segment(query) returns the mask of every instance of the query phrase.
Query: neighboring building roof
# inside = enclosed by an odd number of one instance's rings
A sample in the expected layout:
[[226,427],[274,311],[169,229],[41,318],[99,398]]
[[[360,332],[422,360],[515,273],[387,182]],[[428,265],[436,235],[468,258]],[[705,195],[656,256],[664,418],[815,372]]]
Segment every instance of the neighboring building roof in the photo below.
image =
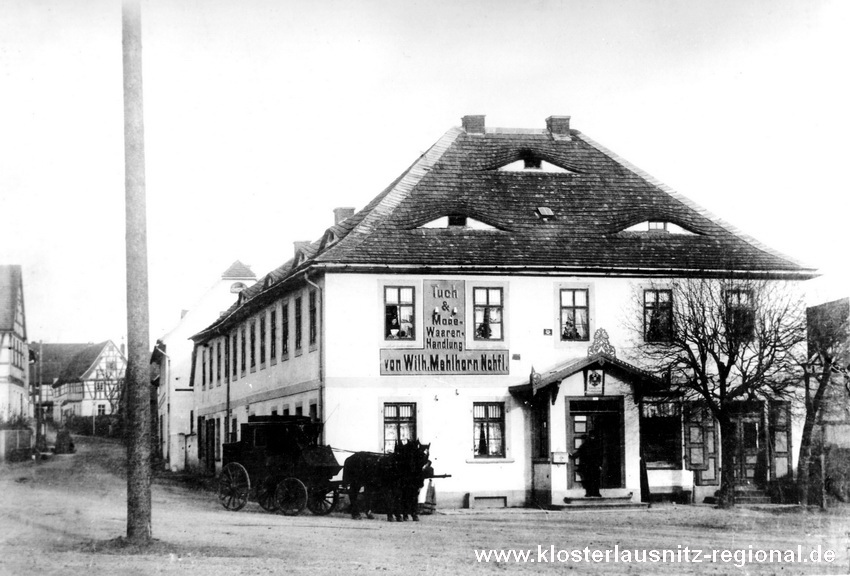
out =
[[[347,271],[376,269],[415,272],[486,272],[586,274],[620,274],[637,276],[718,275],[734,274],[805,279],[817,276],[814,269],[780,254],[751,239],[580,133],[563,124],[557,130],[485,129],[483,116],[464,118],[464,125],[473,129],[452,128],[364,209],[327,230],[320,239],[299,249],[295,257],[241,293],[238,302],[219,320],[198,336],[202,337],[211,329],[247,313],[243,306],[262,293],[276,291],[285,281],[310,268]],[[442,217],[459,215],[488,225],[488,230],[454,225],[446,228],[422,227]],[[647,221],[669,222],[689,233],[679,234],[629,231],[630,226]],[[560,171],[508,171],[499,169],[527,158],[555,167]]]
[[102,352],[111,342],[105,341],[100,343],[88,345],[72,357],[64,367],[55,383],[56,385],[68,382],[77,382],[81,381],[97,360]]
[[256,279],[256,274],[246,265],[237,260],[224,272],[222,274],[222,279]]
[[[31,342],[29,347],[38,355],[40,350],[41,382],[48,385],[58,379],[66,367],[76,355],[93,345],[90,343],[46,343],[40,344],[35,342]],[[38,375],[37,370],[38,363],[33,366],[32,377],[31,382],[37,382]]]
[[22,286],[22,271],[20,265],[0,265],[0,330],[5,331],[14,329],[19,292]]

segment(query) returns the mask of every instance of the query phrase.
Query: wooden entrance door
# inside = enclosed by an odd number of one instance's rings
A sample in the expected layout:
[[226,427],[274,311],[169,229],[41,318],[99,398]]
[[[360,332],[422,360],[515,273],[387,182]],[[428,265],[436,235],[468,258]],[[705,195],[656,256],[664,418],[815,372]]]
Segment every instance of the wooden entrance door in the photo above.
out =
[[737,447],[734,456],[734,469],[736,485],[761,485],[765,479],[765,453],[763,420],[760,412],[751,412],[739,415],[735,418]]
[[[623,426],[623,398],[601,398],[597,400],[585,399],[568,400],[567,443],[568,449],[571,453],[576,451],[593,430],[598,435],[602,447],[601,488],[623,488],[625,484]],[[568,467],[568,489],[582,488],[575,461],[571,458]]]

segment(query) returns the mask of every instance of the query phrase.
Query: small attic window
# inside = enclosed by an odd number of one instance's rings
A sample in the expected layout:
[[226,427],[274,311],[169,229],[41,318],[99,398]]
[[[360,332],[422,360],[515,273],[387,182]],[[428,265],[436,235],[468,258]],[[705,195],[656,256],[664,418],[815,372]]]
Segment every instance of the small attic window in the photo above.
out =
[[542,160],[539,158],[531,156],[526,156],[528,157],[523,158],[524,165],[524,169],[528,170],[529,169],[535,169],[539,170],[541,167]]
[[463,227],[467,225],[467,215],[462,215],[457,214],[453,215],[448,215],[448,227]]
[[245,289],[247,287],[244,283],[240,282],[235,282],[237,283],[232,284],[230,288],[230,292],[233,293],[238,293]]
[[695,235],[695,233],[687,229],[672,222],[663,220],[646,220],[630,226],[622,231],[627,232],[640,232],[656,234],[667,234],[690,235]]
[[541,206],[536,208],[536,214],[541,220],[546,221],[550,221],[557,219],[555,215],[551,208],[545,206]]
[[573,171],[544,160],[541,156],[530,150],[524,150],[519,154],[519,159],[503,165],[497,169],[501,171],[520,172],[528,171],[537,172],[564,173],[574,173]]
[[419,228],[438,229],[461,228],[475,230],[497,230],[494,226],[485,223],[463,214],[453,214],[437,218],[420,226]]

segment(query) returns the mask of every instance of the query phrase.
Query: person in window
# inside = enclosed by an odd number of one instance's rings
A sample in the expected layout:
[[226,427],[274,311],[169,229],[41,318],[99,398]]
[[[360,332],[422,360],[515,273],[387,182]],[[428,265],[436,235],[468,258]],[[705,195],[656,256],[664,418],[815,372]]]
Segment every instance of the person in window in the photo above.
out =
[[581,483],[585,490],[585,497],[602,497],[599,491],[601,480],[602,450],[602,443],[595,431],[591,431],[576,452],[570,455],[574,459],[576,459],[577,470],[581,477]]
[[564,340],[576,340],[580,339],[580,335],[574,323],[571,319],[567,319],[563,329],[562,338]]

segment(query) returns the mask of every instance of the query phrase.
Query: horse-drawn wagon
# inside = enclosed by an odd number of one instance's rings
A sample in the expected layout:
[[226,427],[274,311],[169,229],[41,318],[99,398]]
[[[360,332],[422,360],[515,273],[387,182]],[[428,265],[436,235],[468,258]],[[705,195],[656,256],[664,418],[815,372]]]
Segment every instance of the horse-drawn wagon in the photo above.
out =
[[332,480],[341,468],[330,446],[317,444],[323,425],[303,416],[254,416],[241,425],[240,441],[223,444],[223,465],[218,484],[218,499],[227,510],[236,511],[242,509],[250,498],[255,499],[267,511],[278,511],[287,515],[298,515],[305,507],[315,514],[322,515],[330,513],[336,508],[339,497],[339,482]]

